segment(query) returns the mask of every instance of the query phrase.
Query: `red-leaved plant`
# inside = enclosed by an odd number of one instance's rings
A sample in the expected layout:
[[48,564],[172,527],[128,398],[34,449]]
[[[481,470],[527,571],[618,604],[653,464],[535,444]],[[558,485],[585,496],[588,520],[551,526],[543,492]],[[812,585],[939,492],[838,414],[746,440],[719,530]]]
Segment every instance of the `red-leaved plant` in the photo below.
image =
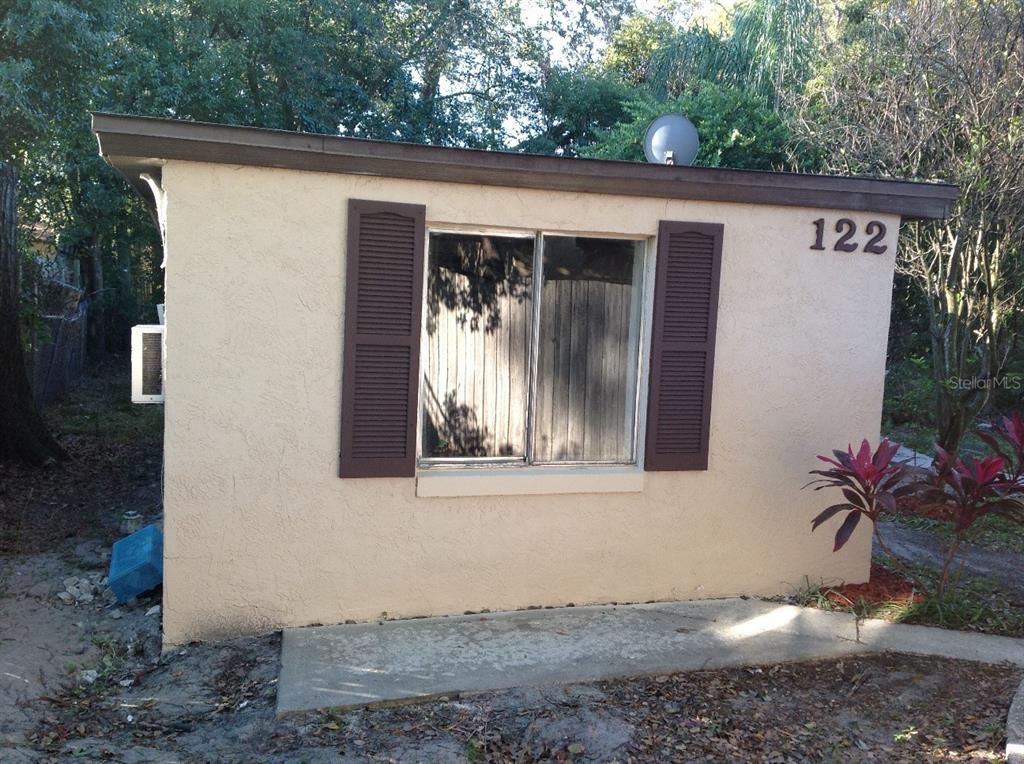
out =
[[[1006,476],[1009,480],[1024,481],[1024,417],[1018,412],[1011,417],[1004,417],[1001,423],[994,426],[991,433],[977,431],[978,435],[992,450],[997,455],[1004,459],[1007,465]],[[1024,489],[1024,482],[1020,485]]]
[[[958,550],[976,522],[987,515],[997,515],[1024,525],[1024,482],[1020,477],[1020,471],[1007,470],[1008,461],[1003,455],[992,455],[980,460],[959,459],[937,445],[931,485],[923,493],[930,505],[948,511],[953,523],[953,538],[943,566],[936,593],[940,598],[947,592],[952,565]],[[1019,415],[1015,418],[1020,425]]]
[[926,508],[934,510],[952,524],[952,538],[934,594],[940,598],[957,585],[959,573],[950,581],[953,564],[959,550],[977,522],[985,516],[994,515],[1024,525],[1024,417],[1018,413],[1003,419],[988,432],[977,433],[994,453],[980,460],[960,459],[937,446],[933,466],[927,470],[892,461],[899,447],[884,439],[873,453],[866,439],[857,451],[833,451],[835,458],[817,456],[831,468],[811,472],[822,477],[807,484],[816,486],[815,490],[832,487],[841,489],[847,501],[827,507],[812,522],[812,531],[837,514],[849,513],[835,534],[834,551],[841,549],[853,534],[863,515],[872,520],[874,537],[880,549],[894,561],[909,580],[918,582],[906,565],[887,548],[879,532],[878,520],[883,512],[896,513],[896,498],[912,493]]
[[833,452],[835,458],[819,455],[818,459],[832,466],[828,469],[812,470],[810,474],[822,476],[803,487],[814,485],[816,490],[835,487],[840,489],[847,501],[829,506],[812,520],[812,531],[836,515],[846,511],[847,515],[835,534],[834,551],[841,549],[851,537],[863,515],[873,523],[873,533],[881,549],[896,562],[901,563],[879,537],[877,521],[882,512],[896,512],[896,497],[913,489],[906,481],[911,476],[911,468],[902,463],[894,462],[893,458],[900,446],[884,439],[873,453],[868,441],[864,440],[856,454],[851,445],[846,452],[838,450]]

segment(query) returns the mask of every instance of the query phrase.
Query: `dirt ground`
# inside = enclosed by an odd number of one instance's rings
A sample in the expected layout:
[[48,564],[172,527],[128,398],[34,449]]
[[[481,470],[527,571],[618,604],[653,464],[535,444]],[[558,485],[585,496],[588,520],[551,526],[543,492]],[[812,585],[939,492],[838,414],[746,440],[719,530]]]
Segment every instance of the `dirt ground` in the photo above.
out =
[[233,762],[320,762],[753,761],[776,762],[861,761],[1000,761],[1008,706],[1021,677],[1017,670],[929,658],[886,656],[502,691],[392,708],[314,712],[274,718],[279,646],[278,634],[211,645],[191,645],[161,656],[159,648],[159,592],[124,606],[113,601],[103,579],[119,518],[126,509],[137,509],[150,521],[159,521],[159,435],[153,407],[123,407],[124,379],[115,371],[89,379],[74,399],[49,414],[76,458],[73,464],[32,471],[0,464],[0,761]]
[[[556,687],[525,688],[392,708],[313,712],[276,719],[274,713],[279,645],[277,634],[213,645],[192,645],[161,657],[157,651],[158,615],[146,615],[153,603],[65,605],[35,583],[40,575],[54,580],[88,571],[60,555],[38,554],[6,562],[5,578],[9,582],[0,605],[0,674],[0,757],[1,761],[234,762],[325,762],[752,761],[776,762],[835,761],[999,761],[1004,744],[1006,712],[1021,677],[1019,671],[962,662],[888,655],[805,664],[703,672]],[[90,683],[83,678],[90,669],[97,673]]]

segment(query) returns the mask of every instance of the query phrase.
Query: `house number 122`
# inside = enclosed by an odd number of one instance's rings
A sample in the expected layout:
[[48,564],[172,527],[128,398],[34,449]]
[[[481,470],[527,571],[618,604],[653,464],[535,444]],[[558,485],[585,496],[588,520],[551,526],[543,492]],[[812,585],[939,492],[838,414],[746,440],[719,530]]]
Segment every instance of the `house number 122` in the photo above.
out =
[[[856,222],[848,218],[841,218],[835,222],[835,232],[840,235],[836,240],[833,247],[834,251],[847,252],[855,252],[860,245],[852,240],[857,230]],[[882,254],[887,251],[887,245],[879,243],[884,239],[887,230],[885,224],[879,221],[871,220],[865,227],[866,232],[871,238],[862,246],[865,253]],[[824,250],[825,218],[818,218],[814,223],[816,233],[814,243],[809,249],[813,250]]]

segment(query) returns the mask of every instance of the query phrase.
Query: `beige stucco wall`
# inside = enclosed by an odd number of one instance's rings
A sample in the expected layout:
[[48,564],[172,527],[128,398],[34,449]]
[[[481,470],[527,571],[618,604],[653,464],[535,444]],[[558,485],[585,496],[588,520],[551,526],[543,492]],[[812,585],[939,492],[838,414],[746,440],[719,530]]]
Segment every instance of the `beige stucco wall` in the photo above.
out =
[[[853,440],[878,437],[897,218],[888,215],[517,190],[171,161],[162,172],[167,199],[167,308],[164,629],[167,644],[313,623],[545,605],[781,593],[818,579],[863,581],[868,571],[869,539],[866,525],[842,553],[832,554],[833,523],[811,536],[810,519],[831,497],[801,489],[816,454]],[[646,473],[642,492],[441,498],[417,497],[414,479],[341,480],[337,477],[347,200],[352,197],[426,204],[428,223],[473,224],[585,232],[654,235],[661,218],[725,224],[709,468],[706,472]],[[884,220],[889,232],[884,256],[810,251],[814,219]]]

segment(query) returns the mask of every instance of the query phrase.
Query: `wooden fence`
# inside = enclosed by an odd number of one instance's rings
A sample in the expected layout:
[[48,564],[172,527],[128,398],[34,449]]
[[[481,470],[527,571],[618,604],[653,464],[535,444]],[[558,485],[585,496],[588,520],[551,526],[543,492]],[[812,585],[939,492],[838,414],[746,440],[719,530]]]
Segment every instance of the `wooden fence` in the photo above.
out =
[[[634,420],[638,322],[633,288],[628,284],[577,278],[545,280],[542,293],[534,456],[536,461],[624,461],[630,458]],[[500,288],[487,307],[489,320],[461,306],[449,307],[431,293],[424,370],[424,404],[426,414],[423,456],[523,456],[526,447],[532,312],[529,283],[516,296]],[[446,288],[469,290],[468,276],[446,273]]]

